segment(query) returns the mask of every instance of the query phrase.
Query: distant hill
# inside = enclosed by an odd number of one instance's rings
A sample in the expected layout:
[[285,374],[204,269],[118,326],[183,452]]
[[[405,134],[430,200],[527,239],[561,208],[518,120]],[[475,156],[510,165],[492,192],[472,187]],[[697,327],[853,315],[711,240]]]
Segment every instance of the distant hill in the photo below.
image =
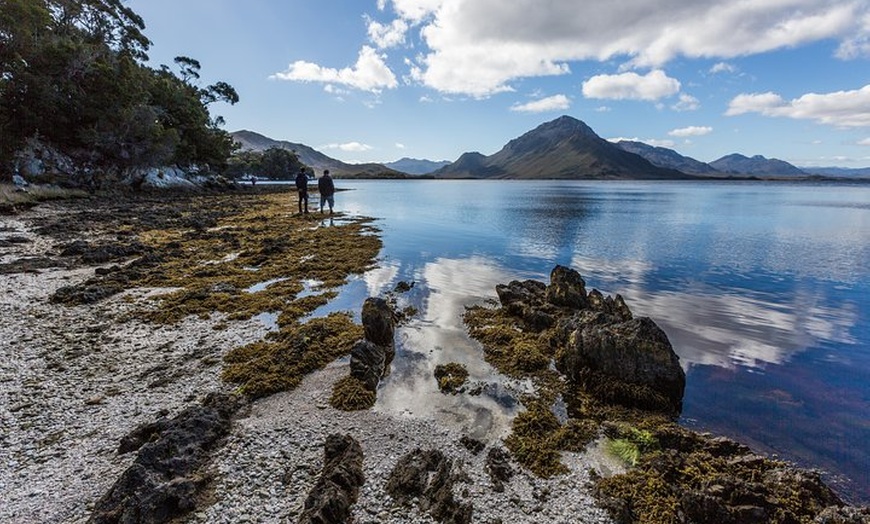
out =
[[583,122],[569,116],[563,116],[546,123],[509,142],[498,153],[488,156],[477,153],[465,153],[455,162],[436,171],[433,175],[442,178],[560,179],[684,179],[693,177],[672,169],[658,167],[636,154],[628,152],[600,137]]
[[450,161],[433,161],[422,159],[405,158],[392,162],[382,164],[389,168],[405,173],[413,175],[422,175],[431,173],[451,163]]
[[860,168],[825,167],[801,167],[802,170],[807,173],[824,176],[846,178],[870,178],[870,167]]
[[807,176],[806,172],[787,162],[776,159],[769,159],[760,155],[756,155],[750,158],[740,154],[731,154],[709,163],[711,166],[720,171],[730,174],[758,176]]
[[371,163],[363,164],[349,164],[330,157],[306,145],[287,141],[278,141],[249,130],[240,130],[230,134],[236,142],[240,144],[242,150],[261,151],[275,147],[289,150],[294,152],[302,163],[314,169],[318,177],[324,169],[329,169],[333,177],[340,178],[367,177],[403,177],[403,173],[380,164]]
[[652,146],[641,142],[623,140],[615,143],[624,150],[641,156],[656,166],[673,169],[689,174],[705,176],[715,176],[724,174],[708,164],[697,160],[690,157],[684,156],[673,150],[668,148]]

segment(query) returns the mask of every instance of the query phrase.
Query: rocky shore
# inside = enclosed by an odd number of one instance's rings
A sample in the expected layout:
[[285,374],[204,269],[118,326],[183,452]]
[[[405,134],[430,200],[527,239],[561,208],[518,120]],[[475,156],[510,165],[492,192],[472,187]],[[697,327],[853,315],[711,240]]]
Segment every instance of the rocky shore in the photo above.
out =
[[[498,290],[500,305],[470,312],[469,329],[502,373],[536,377],[539,396],[525,399],[529,436],[517,424],[506,442],[480,442],[429,418],[397,416],[376,408],[339,410],[330,401],[335,384],[351,375],[368,376],[351,356],[354,343],[371,335],[338,319],[305,328],[305,316],[334,296],[328,291],[373,263],[377,250],[365,221],[338,218],[339,227],[327,227],[316,218],[294,215],[295,200],[286,193],[252,192],[241,195],[149,197],[46,203],[18,214],[0,217],[0,406],[0,521],[18,523],[151,522],[352,522],[356,523],[505,522],[869,522],[866,508],[847,508],[811,474],[767,462],[736,443],[681,431],[670,422],[679,409],[682,392],[679,371],[653,323],[634,318],[622,300],[584,290],[580,276],[563,267],[552,283],[507,283]],[[627,359],[626,349],[615,341],[634,338],[656,347],[651,361],[635,354],[633,372],[617,371],[594,348],[612,344]],[[553,422],[545,414],[554,394],[575,399],[570,418]],[[604,449],[617,439],[633,443],[639,454],[632,465]],[[319,252],[319,243],[334,245],[347,237],[347,256],[332,264]],[[663,514],[648,504],[651,496],[694,511]],[[319,282],[322,294],[305,294],[303,282]],[[526,351],[513,355],[499,346],[509,340]],[[612,387],[614,374],[630,378],[624,387]],[[673,473],[691,468],[698,472],[679,479]],[[650,436],[647,448],[637,445],[637,435]],[[763,478],[741,479],[746,472],[764,472]],[[444,394],[463,394],[460,381]],[[508,330],[481,331],[486,326]]]

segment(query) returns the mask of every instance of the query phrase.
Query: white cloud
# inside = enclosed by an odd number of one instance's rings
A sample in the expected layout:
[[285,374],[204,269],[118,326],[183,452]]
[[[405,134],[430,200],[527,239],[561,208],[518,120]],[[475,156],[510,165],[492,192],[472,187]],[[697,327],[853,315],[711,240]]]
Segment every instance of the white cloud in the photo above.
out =
[[866,54],[870,49],[870,4],[865,0],[773,0],[769,1],[731,0],[622,0],[618,2],[589,2],[582,0],[553,0],[543,3],[526,0],[507,2],[500,0],[392,0],[391,4],[398,17],[412,26],[419,26],[422,39],[427,47],[415,60],[413,79],[438,91],[481,97],[512,90],[511,81],[525,77],[567,74],[570,62],[586,60],[624,60],[634,67],[658,68],[678,57],[724,59],[713,69],[727,70],[727,59],[798,46],[822,40],[840,41],[839,55],[847,58]]
[[813,120],[819,123],[843,127],[870,127],[870,83],[861,89],[848,91],[841,91],[823,94],[809,93],[793,100],[787,101],[777,94],[771,92],[756,94],[741,94],[732,99],[725,114],[731,116],[754,112],[766,116]]
[[668,132],[669,136],[681,137],[700,136],[707,135],[713,131],[713,127],[701,126],[690,126],[682,128],[676,129]]
[[367,31],[370,40],[381,49],[384,49],[398,46],[404,43],[406,33],[409,27],[408,23],[404,20],[398,18],[389,24],[382,24],[369,18]]
[[680,111],[693,111],[699,109],[700,105],[700,101],[696,97],[683,93],[681,93],[679,97],[679,101],[671,107],[673,110]]
[[870,138],[866,138],[857,142],[857,145],[866,146],[870,146]]
[[356,64],[352,67],[340,69],[326,68],[310,62],[302,61],[297,61],[291,64],[286,71],[274,74],[271,78],[293,81],[334,83],[361,90],[376,93],[380,93],[384,88],[392,89],[397,87],[398,83],[395,76],[386,64],[383,56],[378,54],[375,49],[369,46],[364,46],[360,51]]
[[567,96],[560,94],[521,104],[516,104],[511,107],[512,111],[520,112],[537,113],[565,110],[569,108],[571,103]]
[[395,143],[395,147],[398,149],[404,149],[406,148],[405,144],[401,143]]
[[630,72],[614,75],[597,75],[584,82],[582,86],[582,92],[586,98],[609,99],[656,100],[674,95],[680,91],[680,81],[669,77],[662,70],[654,70],[642,76],[634,72]]
[[725,62],[718,62],[711,67],[710,72],[714,74],[721,73],[734,73],[737,71],[737,67],[729,63]]
[[359,142],[354,141],[340,144],[336,143],[328,144],[321,146],[321,149],[328,150],[332,150],[337,149],[346,152],[362,152],[369,151],[373,149],[373,147]]

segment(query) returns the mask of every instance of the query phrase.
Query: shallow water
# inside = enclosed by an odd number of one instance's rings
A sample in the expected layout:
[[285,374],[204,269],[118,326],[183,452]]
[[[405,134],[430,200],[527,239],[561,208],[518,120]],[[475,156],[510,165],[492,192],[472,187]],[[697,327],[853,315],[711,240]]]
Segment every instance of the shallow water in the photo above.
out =
[[[870,268],[870,185],[744,182],[338,181],[336,200],[336,211],[379,218],[384,244],[379,268],[351,283],[327,309],[358,309],[367,295],[382,295],[402,280],[417,283],[402,300],[419,308],[419,317],[399,331],[399,353],[391,376],[380,388],[377,408],[413,416],[434,416],[484,439],[502,437],[516,408],[515,393],[529,386],[492,378],[492,369],[481,360],[479,347],[465,336],[460,317],[464,306],[495,298],[494,285],[528,277],[545,281],[555,264],[569,265],[581,272],[589,287],[623,295],[634,314],[650,316],[666,331],[688,374],[682,424],[692,428],[727,435],[765,453],[826,471],[826,479],[852,502],[870,503]],[[432,373],[436,364],[454,361],[467,364],[473,381],[485,385],[482,396],[446,396],[437,391]]]

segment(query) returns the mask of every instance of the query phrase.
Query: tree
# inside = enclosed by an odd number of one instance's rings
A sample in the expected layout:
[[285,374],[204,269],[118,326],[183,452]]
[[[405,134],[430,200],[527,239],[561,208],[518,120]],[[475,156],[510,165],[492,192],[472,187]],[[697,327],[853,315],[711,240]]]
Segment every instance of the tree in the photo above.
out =
[[73,160],[76,171],[70,174],[70,183],[79,184],[99,173],[101,178],[116,178],[133,169],[172,164],[187,167],[223,169],[233,149],[233,143],[228,134],[220,129],[224,119],[210,116],[207,106],[219,101],[234,104],[240,99],[234,89],[222,81],[201,89],[192,82],[199,79],[200,62],[188,57],[178,57],[179,77],[165,67],[155,70],[144,65],[150,43],[143,33],[144,21],[120,0],[0,0],[0,171],[9,174],[13,158],[33,138]]

